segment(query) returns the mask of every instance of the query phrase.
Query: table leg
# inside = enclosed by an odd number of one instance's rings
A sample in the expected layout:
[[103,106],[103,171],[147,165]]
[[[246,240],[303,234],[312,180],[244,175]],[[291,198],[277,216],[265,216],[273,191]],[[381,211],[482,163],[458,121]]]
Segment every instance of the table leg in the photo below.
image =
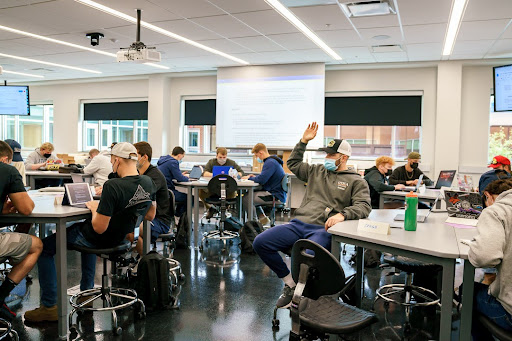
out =
[[239,188],[238,195],[238,203],[239,219],[241,223],[245,223],[244,219],[246,218],[244,216],[243,218],[242,200],[242,192],[244,192],[240,189]]
[[379,209],[383,209],[384,207],[384,203],[385,199],[384,195],[381,194],[379,198]]
[[340,242],[336,240],[336,236],[332,236],[331,241],[331,252],[333,255],[338,261],[339,263],[340,259],[340,251],[341,253],[340,246]]
[[143,227],[143,252],[144,256],[146,254],[150,251],[151,247],[151,223],[149,223],[145,218],[142,223]]
[[450,340],[451,336],[452,315],[453,295],[454,286],[455,268],[455,259],[449,259],[443,264],[442,285],[441,306],[440,331],[439,340]]
[[193,206],[194,214],[194,246],[197,250],[198,245],[199,231],[199,224],[200,226],[199,217],[199,187],[195,187],[194,190],[194,208]]
[[57,248],[56,253],[57,288],[58,325],[58,334],[60,339],[66,339],[68,331],[68,313],[67,284],[67,248],[66,225],[65,221],[59,220],[56,225],[56,244]]
[[193,227],[192,222],[192,188],[193,187],[189,186],[187,188],[187,214],[189,225],[189,236],[191,235]]
[[364,248],[356,245],[356,307],[361,307],[364,290]]
[[35,177],[30,175],[27,175],[27,183],[28,181],[30,188],[31,186],[31,190],[35,190]]
[[254,187],[250,187],[249,192],[249,207],[247,208],[248,216],[248,220],[251,221],[256,218],[254,217],[253,216],[254,198]]
[[460,328],[460,340],[471,340],[472,316],[473,304],[474,288],[474,284],[475,268],[468,260],[464,260],[463,280],[462,301],[461,321]]

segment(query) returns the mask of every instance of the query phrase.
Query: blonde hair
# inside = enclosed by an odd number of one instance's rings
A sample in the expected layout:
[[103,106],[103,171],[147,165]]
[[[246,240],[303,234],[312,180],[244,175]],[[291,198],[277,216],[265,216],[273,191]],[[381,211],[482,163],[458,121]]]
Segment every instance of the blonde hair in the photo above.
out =
[[50,150],[48,151],[52,152],[54,151],[54,147],[52,143],[48,142],[46,142],[42,144],[40,148],[41,149]]
[[222,155],[227,155],[228,152],[226,148],[224,147],[218,147],[216,150],[216,154],[219,155],[219,154]]
[[392,157],[386,156],[382,156],[376,159],[376,166],[379,167],[381,165],[389,163],[392,167],[395,163]]
[[263,143],[259,143],[255,145],[252,149],[252,153],[254,154],[259,152],[263,150],[263,151],[268,152],[267,148]]

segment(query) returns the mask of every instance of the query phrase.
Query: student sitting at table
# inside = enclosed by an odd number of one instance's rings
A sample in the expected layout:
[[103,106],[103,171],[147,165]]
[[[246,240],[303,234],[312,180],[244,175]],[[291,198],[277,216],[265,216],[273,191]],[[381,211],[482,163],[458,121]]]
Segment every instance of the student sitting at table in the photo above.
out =
[[[68,245],[72,244],[85,247],[96,248],[109,248],[119,245],[125,238],[128,233],[133,231],[137,218],[134,214],[128,214],[126,209],[150,199],[154,202],[146,214],[144,219],[153,220],[156,211],[155,198],[155,190],[153,182],[150,178],[144,175],[139,175],[136,165],[137,159],[137,150],[131,143],[123,142],[115,145],[111,152],[111,162],[113,171],[118,174],[119,178],[108,180],[104,185],[100,201],[92,201],[85,204],[92,212],[92,218],[72,225],[66,231]],[[56,234],[43,239],[43,250],[38,262],[38,270],[41,295],[41,307],[25,312],[25,320],[31,322],[58,321],[57,304],[57,279],[54,257],[56,253]],[[81,260],[82,276],[80,284],[81,291],[93,288],[94,282],[96,259],[96,255],[81,253]]]
[[[169,214],[170,206],[169,195],[166,180],[164,176],[157,167],[153,166],[150,162],[152,157],[152,148],[150,144],[146,142],[139,142],[134,144],[134,145],[137,150],[137,167],[139,174],[148,176],[152,179],[155,186],[156,196],[156,217],[150,222],[151,228],[151,242],[156,241],[160,234],[168,233],[170,229],[171,219],[173,219]],[[139,255],[143,255],[143,227],[142,223],[139,230],[139,235],[135,249]],[[131,233],[127,237],[127,239],[133,242],[135,234]],[[136,273],[136,268],[134,268],[132,273]]]
[[506,179],[511,177],[511,167],[511,163],[509,159],[503,156],[499,155],[500,156],[495,156],[488,167],[493,169],[485,173],[480,177],[479,184],[479,192],[485,200],[483,193],[487,185],[496,180],[501,179]]
[[95,184],[102,186],[108,179],[109,174],[112,172],[112,168],[110,160],[107,156],[101,154],[98,149],[91,149],[89,152],[90,163],[84,168],[84,174],[93,175]]
[[405,188],[404,184],[389,185],[387,177],[392,174],[392,167],[395,163],[391,157],[386,156],[382,156],[376,159],[376,166],[366,170],[365,169],[364,178],[369,184],[370,193],[372,208],[379,209],[380,194],[381,192],[388,191],[399,190]]
[[253,155],[257,158],[257,162],[264,163],[261,172],[258,176],[253,175],[249,175],[243,178],[251,180],[261,185],[263,191],[255,191],[254,194],[253,207],[249,208],[249,196],[245,195],[243,199],[243,206],[245,213],[249,209],[253,209],[253,217],[256,217],[256,207],[261,208],[258,217],[261,224],[264,225],[270,222],[269,218],[265,215],[260,205],[270,203],[262,199],[262,197],[267,197],[274,196],[284,204],[286,201],[286,193],[282,187],[282,180],[285,175],[283,167],[283,162],[279,157],[269,154],[266,145],[259,143],[253,147],[252,151]]
[[[213,173],[213,167],[218,166],[226,166],[231,167],[237,170],[239,176],[243,176],[244,173],[240,166],[233,160],[227,158],[227,149],[223,147],[218,147],[216,151],[216,157],[209,160],[204,168],[203,176],[208,177],[212,177]],[[199,189],[199,196],[205,206],[208,210],[206,217],[207,220],[213,217],[214,212],[213,208],[209,204],[205,202],[205,199],[209,197],[209,192],[205,189]],[[234,193],[230,198],[233,198],[237,195]]]
[[468,255],[469,260],[474,267],[495,267],[498,272],[493,283],[475,283],[472,332],[473,340],[493,340],[492,336],[478,320],[478,314],[485,315],[498,326],[512,333],[512,209],[512,180],[497,180],[489,184],[484,191],[487,208],[483,210],[478,220],[477,227],[478,233],[470,244],[470,249]]
[[187,194],[181,192],[176,189],[173,180],[175,180],[178,182],[188,182],[189,180],[188,175],[186,175],[181,172],[179,164],[181,163],[185,155],[185,151],[182,147],[176,146],[172,151],[171,155],[161,156],[157,163],[158,169],[162,172],[165,177],[167,184],[167,188],[173,191],[177,204],[176,215],[181,216],[185,212],[186,208]]
[[[30,271],[34,266],[42,249],[42,243],[40,239],[31,235],[11,232],[2,232],[0,235],[0,263],[4,263],[8,258],[11,265],[13,266],[0,287],[0,318],[11,320],[17,315],[10,310],[4,301],[13,289]],[[15,168],[9,165],[13,157],[13,152],[10,146],[4,141],[0,141],[0,201],[2,204],[2,215],[13,213],[19,213],[25,215],[29,215],[32,211],[34,207],[34,203],[25,190],[20,174]]]
[[295,212],[293,220],[286,224],[276,226],[266,230],[255,238],[253,247],[264,263],[268,265],[285,284],[283,292],[277,302],[277,307],[284,307],[289,306],[296,285],[286,265],[278,251],[284,251],[290,249],[296,241],[303,238],[313,240],[327,249],[331,248],[331,235],[326,231],[337,223],[346,220],[364,219],[369,215],[371,208],[369,190],[366,181],[357,173],[347,168],[347,161],[351,154],[351,146],[347,141],[338,139],[331,141],[327,147],[319,149],[327,153],[323,165],[317,164],[312,165],[302,162],[307,143],[317,135],[318,125],[314,121],[306,129],[300,141],[295,147],[287,162],[288,168],[301,180],[307,183],[305,195],[300,207]]
[[408,154],[407,162],[404,166],[398,167],[393,171],[389,178],[389,182],[391,185],[402,184],[409,186],[416,186],[418,182],[419,177],[423,174],[423,183],[427,186],[432,186],[433,184],[432,180],[427,177],[419,168],[419,163],[421,159],[421,155],[416,152],[412,152]]
[[56,157],[53,153],[55,147],[50,142],[46,142],[41,145],[41,147],[37,148],[27,157],[25,161],[25,165],[27,170],[37,170],[42,167],[46,166],[48,162],[61,163],[61,160]]
[[13,151],[13,156],[11,164],[13,166],[18,170],[22,178],[24,184],[26,187],[25,165],[23,159],[21,155],[21,145],[16,141],[12,139],[8,139],[4,141],[10,146]]

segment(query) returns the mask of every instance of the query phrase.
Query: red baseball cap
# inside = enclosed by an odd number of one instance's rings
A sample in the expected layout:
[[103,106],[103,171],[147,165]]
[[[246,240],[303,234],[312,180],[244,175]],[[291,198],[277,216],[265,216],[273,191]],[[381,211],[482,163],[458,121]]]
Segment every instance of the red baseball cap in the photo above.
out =
[[501,165],[510,165],[511,163],[509,159],[503,156],[499,155],[500,156],[495,156],[488,167],[493,168],[497,168]]

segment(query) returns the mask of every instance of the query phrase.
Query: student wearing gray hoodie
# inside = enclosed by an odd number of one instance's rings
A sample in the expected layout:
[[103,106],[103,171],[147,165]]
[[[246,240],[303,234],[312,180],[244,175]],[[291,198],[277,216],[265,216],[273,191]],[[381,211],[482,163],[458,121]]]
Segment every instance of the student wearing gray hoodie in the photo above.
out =
[[295,285],[289,270],[278,252],[288,250],[298,239],[311,239],[329,250],[331,243],[331,235],[326,231],[337,223],[346,220],[367,218],[371,210],[369,190],[366,181],[357,173],[347,169],[347,161],[351,154],[351,147],[347,141],[335,139],[329,143],[327,147],[319,149],[327,153],[323,166],[319,164],[312,165],[302,162],[307,143],[315,137],[319,127],[314,121],[305,131],[301,140],[295,147],[287,162],[288,168],[301,180],[307,183],[306,192],[300,207],[295,211],[294,218],[289,223],[273,227],[265,231],[256,237],[253,243],[254,250],[285,284],[283,292],[277,303],[277,307],[285,307],[290,305]]
[[484,191],[486,206],[479,218],[477,226],[478,234],[471,243],[468,258],[472,265],[476,267],[494,267],[498,270],[495,280],[489,285],[475,282],[472,335],[474,341],[481,340],[493,340],[492,336],[478,321],[477,315],[482,314],[486,316],[499,326],[512,333],[512,180],[495,180],[488,185]]

